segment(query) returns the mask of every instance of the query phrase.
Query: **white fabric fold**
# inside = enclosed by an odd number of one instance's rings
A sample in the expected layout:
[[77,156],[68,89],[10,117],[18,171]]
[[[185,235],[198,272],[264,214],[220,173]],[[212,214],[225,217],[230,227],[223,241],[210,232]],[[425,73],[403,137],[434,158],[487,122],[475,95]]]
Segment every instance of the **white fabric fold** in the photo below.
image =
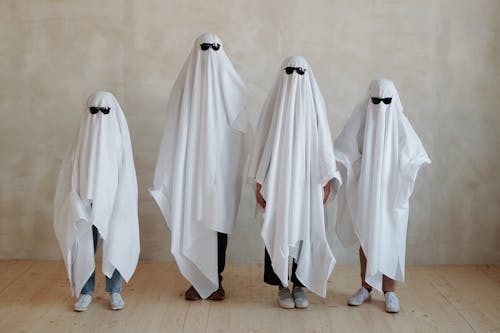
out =
[[[339,210],[336,228],[338,236],[344,245],[348,246],[359,241],[367,259],[366,282],[378,290],[382,290],[382,276],[385,275],[394,280],[404,281],[404,275],[407,225],[408,221],[409,201],[418,170],[430,160],[420,140],[403,113],[403,108],[397,90],[391,81],[384,79],[371,81],[368,93],[362,103],[358,105],[335,142],[335,152],[338,162],[343,166],[342,171],[346,175],[344,186],[339,193]],[[393,98],[390,104],[372,102],[371,97],[382,98]]]
[[[196,39],[194,46],[177,78],[169,98],[167,109],[167,119],[154,178],[154,183],[150,193],[157,203],[171,232],[171,252],[175,258],[181,272],[204,299],[218,288],[217,255],[217,232],[231,233],[237,215],[241,191],[242,175],[245,159],[245,135],[249,130],[246,113],[247,90],[242,80],[225,53],[221,40],[213,33],[205,33]],[[219,44],[221,48],[204,50],[200,48],[201,43]]]
[[[259,120],[253,152],[250,159],[248,174],[249,181],[262,184],[261,193],[266,201],[261,234],[272,262],[273,269],[280,279],[283,286],[288,285],[288,257],[293,257],[297,263],[296,275],[305,286],[318,295],[325,297],[327,281],[335,265],[335,259],[328,244],[325,232],[325,211],[323,203],[323,187],[332,179],[333,197],[341,183],[340,175],[337,171],[332,140],[324,101],[311,69],[306,60],[301,57],[295,56],[286,59],[283,63],[274,86],[263,107]],[[305,69],[305,73],[301,76],[296,72],[288,74],[283,70],[287,67],[297,67]]]
[[[66,266],[72,293],[78,296],[83,286],[95,269],[92,230],[94,224],[103,240],[103,254],[102,271],[106,276],[111,277],[115,269],[119,271],[122,277],[128,282],[135,270],[138,261],[140,249],[137,201],[137,184],[130,136],[126,120],[118,102],[111,93],[97,92],[90,96],[81,116],[78,133],[63,161],[59,174],[54,202],[54,228]],[[98,113],[93,115],[89,111],[89,107],[110,107],[109,114]]]

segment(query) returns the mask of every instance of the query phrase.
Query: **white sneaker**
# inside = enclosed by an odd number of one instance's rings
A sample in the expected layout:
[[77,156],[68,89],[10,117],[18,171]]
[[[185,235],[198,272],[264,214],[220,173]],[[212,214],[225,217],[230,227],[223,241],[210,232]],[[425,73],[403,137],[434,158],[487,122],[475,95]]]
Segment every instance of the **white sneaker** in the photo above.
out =
[[121,297],[120,293],[111,293],[110,298],[110,305],[112,310],[120,310],[124,308],[125,304],[125,303],[122,297]]
[[400,306],[399,301],[395,292],[386,292],[385,295],[385,308],[386,312],[391,313],[398,313],[400,310]]
[[356,291],[356,293],[351,296],[348,300],[348,305],[353,306],[358,306],[362,304],[367,300],[370,300],[371,296],[370,292],[369,292],[366,288],[362,287]]
[[78,301],[74,304],[74,311],[81,312],[87,311],[92,299],[91,295],[85,294],[80,294]]
[[294,308],[295,307],[295,303],[293,298],[291,294],[290,295],[290,290],[286,287],[280,289],[278,295],[278,303],[281,308],[290,309]]
[[297,308],[302,308],[300,309],[307,308],[309,305],[309,301],[302,287],[300,287],[296,286],[295,288],[294,286],[292,293],[296,309]]

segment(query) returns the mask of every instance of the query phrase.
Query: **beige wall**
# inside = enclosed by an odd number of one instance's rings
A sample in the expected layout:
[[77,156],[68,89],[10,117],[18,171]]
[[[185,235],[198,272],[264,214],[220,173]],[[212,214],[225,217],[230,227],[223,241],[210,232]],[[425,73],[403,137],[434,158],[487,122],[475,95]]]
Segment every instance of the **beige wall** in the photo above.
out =
[[[249,111],[254,124],[281,60],[288,55],[301,54],[309,60],[328,105],[330,122],[334,135],[338,134],[355,104],[360,101],[370,80],[382,76],[393,79],[399,89],[407,114],[426,147],[434,163],[420,173],[411,203],[407,261],[411,263],[500,263],[500,157],[500,0],[393,0],[367,1],[327,0],[247,0],[124,1],[1,0],[0,6],[0,258],[61,258],[52,229],[52,202],[58,168],[77,127],[79,113],[88,95],[94,90],[109,90],[117,96],[128,118],[134,148],[140,193],[140,211],[142,259],[169,260],[169,233],[156,206],[146,191],[151,182],[162,132],[168,93],[196,37],[206,31],[214,31],[223,39],[228,54],[252,91]],[[253,216],[254,203],[251,191],[246,187],[235,233],[230,239],[228,258],[229,262],[253,262],[262,260],[263,248]],[[355,262],[355,248],[343,249],[331,232],[329,233],[338,262]]]

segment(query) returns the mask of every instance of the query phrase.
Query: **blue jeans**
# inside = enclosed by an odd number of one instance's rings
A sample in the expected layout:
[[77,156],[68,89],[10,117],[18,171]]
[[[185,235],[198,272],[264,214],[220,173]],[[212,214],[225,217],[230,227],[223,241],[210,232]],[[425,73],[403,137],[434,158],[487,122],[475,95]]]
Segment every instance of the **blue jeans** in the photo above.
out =
[[[114,270],[113,274],[111,278],[106,277],[106,282],[105,291],[108,293],[117,293],[121,291],[121,286],[122,278],[120,274],[117,270]],[[95,271],[94,271],[81,290],[81,294],[87,294],[89,295],[93,293],[95,286]],[[93,234],[94,252],[96,251],[97,245],[98,232],[97,228],[93,225],[92,230]]]

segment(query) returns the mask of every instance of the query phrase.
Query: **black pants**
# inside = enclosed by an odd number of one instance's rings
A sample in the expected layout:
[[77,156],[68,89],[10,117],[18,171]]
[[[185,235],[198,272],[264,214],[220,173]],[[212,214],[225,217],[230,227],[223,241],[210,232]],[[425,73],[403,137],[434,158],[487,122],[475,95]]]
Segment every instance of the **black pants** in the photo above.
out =
[[225,266],[226,253],[228,238],[227,234],[218,232],[217,235],[218,258],[218,265],[219,283],[223,280],[222,275],[221,275],[224,270]]
[[[265,254],[264,277],[264,282],[271,285],[281,285],[281,281],[277,275],[275,273],[272,267],[272,264],[271,259],[267,251],[267,249],[265,249]],[[295,286],[304,287],[304,286],[298,279],[296,275],[297,264],[296,264],[295,260],[293,260],[292,271],[292,275],[291,280],[294,285]]]

